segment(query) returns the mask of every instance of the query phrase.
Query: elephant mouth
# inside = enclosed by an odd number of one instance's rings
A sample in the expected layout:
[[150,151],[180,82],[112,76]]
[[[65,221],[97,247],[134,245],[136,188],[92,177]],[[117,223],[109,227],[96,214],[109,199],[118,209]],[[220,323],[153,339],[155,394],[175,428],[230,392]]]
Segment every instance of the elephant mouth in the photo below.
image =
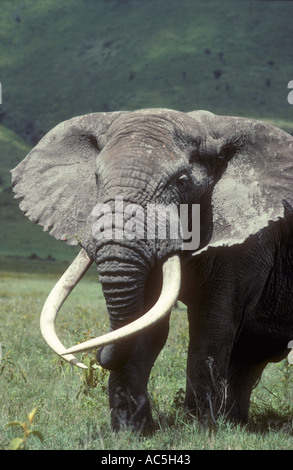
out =
[[40,323],[41,332],[45,340],[52,350],[67,361],[78,367],[86,369],[87,367],[74,356],[74,353],[87,351],[120,342],[122,340],[128,338],[153,326],[169,314],[179,295],[181,279],[180,259],[177,254],[169,257],[164,263],[162,269],[163,281],[160,295],[154,306],[139,318],[124,326],[101,336],[92,339],[66,349],[56,334],[55,324],[59,310],[68,296],[87,271],[93,262],[93,260],[83,248],[78,255],[56,284],[50,293],[44,305],[41,316]]

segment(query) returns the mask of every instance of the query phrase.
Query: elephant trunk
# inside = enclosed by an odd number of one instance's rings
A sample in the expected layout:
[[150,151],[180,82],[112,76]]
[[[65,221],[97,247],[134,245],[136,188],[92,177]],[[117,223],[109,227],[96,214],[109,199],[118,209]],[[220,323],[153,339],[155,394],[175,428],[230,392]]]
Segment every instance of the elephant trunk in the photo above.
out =
[[[95,242],[95,250],[90,250],[91,256],[95,259],[109,315],[111,331],[107,334],[72,347],[66,350],[61,343],[55,351],[63,357],[68,360],[71,353],[101,348],[98,354],[99,361],[102,366],[113,370],[121,367],[129,358],[132,353],[136,334],[153,325],[170,312],[179,294],[180,284],[180,262],[178,254],[169,258],[170,254],[179,251],[180,243],[161,243],[160,248],[156,247],[156,241],[132,236],[131,229],[132,225],[126,223],[130,220],[119,217],[119,211],[115,211],[115,219],[112,218],[112,211],[106,211],[107,207],[111,209],[111,205],[104,206],[102,211],[93,212],[93,234]],[[162,291],[160,297],[158,292],[154,293],[152,288],[146,289],[152,269],[161,265],[163,264],[163,278]],[[136,217],[136,230],[143,227],[144,218]],[[124,237],[116,236],[125,226]],[[54,319],[58,314],[53,312]]]
[[144,294],[145,280],[151,269],[142,259],[139,253],[134,254],[132,250],[112,243],[109,251],[107,245],[97,251],[96,261],[99,277],[102,287],[110,319],[110,324],[111,328],[115,329],[120,327],[139,316],[143,313],[144,303]]
[[[42,334],[46,342],[55,352],[66,360],[79,367],[84,368],[88,368],[76,359],[72,354],[78,352],[87,351],[101,347],[111,345],[110,349],[105,348],[104,355],[100,360],[110,363],[116,360],[116,367],[118,363],[117,358],[118,350],[111,346],[116,343],[121,344],[125,338],[130,338],[134,335],[147,329],[154,325],[162,319],[170,312],[178,297],[179,293],[181,276],[180,269],[180,260],[178,255],[173,255],[165,261],[162,267],[162,288],[159,298],[153,307],[142,316],[133,322],[99,337],[84,342],[70,348],[66,349],[57,336],[55,329],[55,323],[59,310],[70,293],[85,273],[93,261],[87,254],[83,249],[79,254],[51,291],[44,305],[42,312],[40,321]],[[122,348],[126,351],[131,352],[131,347],[126,347]],[[125,362],[126,357],[122,349],[121,351]],[[122,320],[121,324],[126,321]]]
[[[97,250],[96,261],[100,280],[110,320],[110,327],[112,331],[121,328],[142,316],[144,312],[145,296],[145,285],[147,277],[150,271],[150,266],[143,258],[143,251],[137,247],[135,252],[130,248],[112,242],[110,251],[107,244]],[[135,337],[131,337],[116,344],[112,344],[104,347],[98,352],[98,359],[101,366],[112,370],[120,367],[128,359],[135,341]]]

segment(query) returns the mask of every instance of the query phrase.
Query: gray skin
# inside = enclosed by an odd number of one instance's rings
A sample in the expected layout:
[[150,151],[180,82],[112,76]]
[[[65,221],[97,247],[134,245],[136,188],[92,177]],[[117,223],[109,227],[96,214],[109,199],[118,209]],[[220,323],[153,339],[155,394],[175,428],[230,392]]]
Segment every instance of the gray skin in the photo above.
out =
[[[14,191],[21,200],[20,207],[33,222],[41,225],[54,236],[71,244],[80,244],[96,262],[108,310],[111,329],[116,329],[138,318],[154,304],[160,292],[162,262],[171,255],[179,252],[182,266],[182,283],[179,299],[187,305],[190,328],[190,340],[187,369],[186,407],[198,415],[212,411],[214,416],[228,412],[237,421],[247,420],[251,390],[267,362],[286,355],[288,341],[293,338],[293,322],[290,318],[292,294],[292,218],[290,206],[293,202],[291,183],[293,138],[286,133],[270,125],[247,119],[217,116],[207,112],[184,113],[163,109],[153,109],[133,112],[96,113],[71,119],[59,125],[46,135],[12,173]],[[108,389],[113,429],[118,430],[126,426],[141,431],[150,429],[153,424],[147,387],[150,371],[168,336],[169,317],[144,333],[103,348],[98,353],[99,364],[111,370]],[[125,203],[134,203],[146,208],[148,203],[173,204],[178,208],[182,204],[200,204],[200,244],[195,253],[182,249],[182,239],[97,239],[93,234],[93,209],[97,203],[107,203],[114,210],[115,197],[122,195]],[[282,199],[287,200],[285,218]],[[223,401],[224,392],[227,388],[228,398]]]
[[288,353],[287,346],[293,335],[293,211],[291,206],[286,205],[284,217],[248,238],[243,244],[239,245],[211,248],[195,257],[192,261],[187,263],[182,282],[183,287],[181,293],[182,299],[188,306],[190,341],[188,355],[186,396],[185,405],[193,413],[204,413],[208,410],[215,418],[220,414],[225,414],[235,422],[247,423],[251,393],[268,362],[277,362],[285,358]]

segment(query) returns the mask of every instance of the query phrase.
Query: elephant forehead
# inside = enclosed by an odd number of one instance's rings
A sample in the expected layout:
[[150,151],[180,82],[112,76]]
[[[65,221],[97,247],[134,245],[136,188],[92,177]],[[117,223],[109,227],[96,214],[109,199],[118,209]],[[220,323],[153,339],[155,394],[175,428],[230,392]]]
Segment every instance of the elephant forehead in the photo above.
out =
[[120,137],[139,135],[145,139],[154,139],[157,141],[164,140],[166,143],[172,140],[177,135],[181,133],[185,134],[189,132],[196,136],[201,133],[199,126],[196,122],[184,113],[177,111],[162,109],[151,109],[145,110],[137,111],[123,115],[114,122],[111,127],[109,132],[110,136],[116,136]]
[[190,149],[186,143],[190,142],[194,142],[202,138],[202,132],[198,124],[192,119],[184,113],[170,110],[143,110],[123,115],[112,124],[108,134],[108,140],[99,157],[98,167],[100,166],[115,164],[119,161],[123,164],[129,163],[132,164],[143,161],[145,165],[151,164],[154,167],[163,165],[172,165],[173,161],[175,168],[179,161],[188,159],[188,153]]
[[182,160],[182,156],[179,149],[171,148],[165,144],[162,145],[158,144],[155,146],[148,142],[146,142],[142,145],[137,144],[134,139],[134,142],[125,145],[116,145],[110,149],[105,148],[97,158],[96,163],[97,174],[105,177],[109,180],[110,174],[114,179],[118,176],[130,178],[146,178],[155,177],[159,179],[161,174],[174,173]]

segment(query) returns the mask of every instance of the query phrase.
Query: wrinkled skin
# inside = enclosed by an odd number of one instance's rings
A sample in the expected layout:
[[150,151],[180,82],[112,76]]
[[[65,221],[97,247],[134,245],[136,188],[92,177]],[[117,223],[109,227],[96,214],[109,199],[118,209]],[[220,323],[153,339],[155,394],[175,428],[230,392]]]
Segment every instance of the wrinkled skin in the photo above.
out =
[[[250,237],[240,246],[211,248],[197,256],[187,266],[184,272],[187,279],[183,279],[182,298],[188,306],[190,338],[187,373],[187,384],[185,404],[190,411],[197,413],[211,412],[216,417],[220,414],[226,414],[235,422],[247,423],[251,393],[268,362],[277,362],[285,358],[288,353],[287,345],[293,335],[293,210],[289,208],[285,214],[285,218],[271,224],[257,234]],[[192,287],[189,283],[192,278]]]
[[[289,275],[292,259],[290,214],[282,221],[276,220],[283,215],[282,198],[292,204],[291,175],[292,138],[276,128],[250,120],[226,117],[220,118],[205,112],[182,113],[168,110],[145,110],[129,113],[98,113],[73,119],[61,124],[51,131],[13,172],[13,183],[16,196],[23,199],[20,206],[31,220],[51,230],[51,234],[72,244],[79,242],[96,262],[109,314],[111,329],[116,329],[139,317],[155,303],[160,291],[162,262],[173,253],[180,253],[182,268],[182,285],[179,298],[187,305],[190,328],[190,343],[188,355],[186,405],[192,412],[204,414],[212,410],[214,415],[228,412],[237,420],[247,419],[251,389],[268,361],[285,355],[291,325],[289,307],[292,296],[292,280]],[[126,426],[141,431],[150,429],[153,425],[147,387],[150,371],[168,336],[169,319],[166,318],[146,332],[100,350],[97,355],[100,365],[111,370],[108,389],[113,429],[118,430]],[[169,205],[200,204],[200,251],[209,243],[214,246],[197,254],[182,249],[182,239],[109,239],[95,237],[92,212],[97,203],[107,204],[114,210],[116,196],[123,196],[124,202],[138,204],[146,210],[148,203]],[[223,405],[223,384],[228,384],[228,397]],[[263,228],[270,219],[280,228]],[[278,289],[285,279],[286,288],[284,292]],[[114,230],[118,228],[116,220],[112,220]],[[280,152],[280,161],[272,158]],[[262,159],[264,154],[267,159],[265,168]],[[247,217],[252,227],[247,228]]]

